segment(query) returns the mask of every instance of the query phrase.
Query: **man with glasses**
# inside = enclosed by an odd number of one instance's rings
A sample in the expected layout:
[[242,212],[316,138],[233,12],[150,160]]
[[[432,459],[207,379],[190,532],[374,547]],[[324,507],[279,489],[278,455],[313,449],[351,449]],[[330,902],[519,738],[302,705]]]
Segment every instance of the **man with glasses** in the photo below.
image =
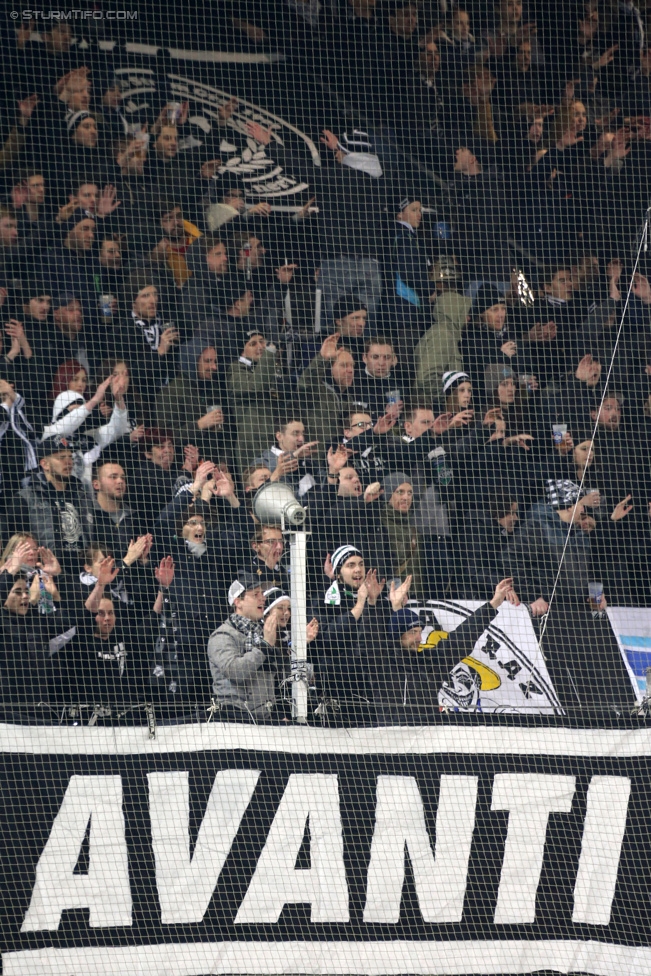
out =
[[280,528],[269,526],[261,525],[256,527],[251,543],[253,554],[250,565],[246,571],[256,576],[265,592],[272,587],[279,587],[286,592],[290,591],[289,573],[280,563],[284,552],[284,540]]
[[341,443],[350,453],[348,464],[355,469],[363,481],[374,482],[380,480],[388,471],[386,456],[386,434],[395,426],[397,417],[391,414],[385,414],[374,424],[370,413],[359,410],[351,413],[347,419],[347,424],[344,428],[344,436]]

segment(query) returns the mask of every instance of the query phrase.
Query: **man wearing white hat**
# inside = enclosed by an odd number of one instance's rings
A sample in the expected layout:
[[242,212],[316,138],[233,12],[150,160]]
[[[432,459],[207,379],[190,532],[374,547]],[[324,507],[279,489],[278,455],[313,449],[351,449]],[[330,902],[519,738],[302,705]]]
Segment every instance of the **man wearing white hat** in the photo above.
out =
[[266,599],[258,577],[250,573],[240,573],[228,590],[228,601],[234,612],[211,635],[208,644],[208,656],[213,682],[213,696],[220,706],[219,714],[224,720],[249,721],[267,721],[273,716],[277,704],[276,691],[276,675],[282,663],[276,650],[277,640],[277,615],[272,613],[263,619]]

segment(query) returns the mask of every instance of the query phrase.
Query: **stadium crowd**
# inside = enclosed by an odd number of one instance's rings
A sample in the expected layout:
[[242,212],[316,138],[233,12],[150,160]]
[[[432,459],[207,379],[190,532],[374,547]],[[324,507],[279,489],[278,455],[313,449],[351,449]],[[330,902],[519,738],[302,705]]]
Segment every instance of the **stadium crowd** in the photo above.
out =
[[[309,652],[312,698],[361,703],[368,713],[388,715],[393,705],[437,708],[439,689],[506,601],[526,605],[537,627],[550,605],[589,629],[610,604],[649,606],[648,555],[651,549],[651,280],[634,255],[649,200],[651,153],[651,57],[643,12],[629,0],[547,3],[530,12],[517,0],[466,4],[363,0],[289,0],[282,4],[220,5],[220,15],[190,3],[177,11],[179,36],[199,25],[210,42],[281,51],[309,88],[320,78],[333,112],[317,121],[322,163],[309,174],[309,190],[290,214],[254,197],[253,178],[224,160],[234,131],[245,138],[250,168],[269,151],[290,172],[304,165],[269,127],[237,115],[237,99],[223,100],[210,133],[196,139],[188,103],[155,96],[139,116],[129,115],[108,55],[77,41],[69,23],[17,23],[5,39],[0,225],[0,538],[0,694],[5,705],[87,703],[98,718],[148,700],[181,709],[213,699],[220,718],[259,721],[286,717],[291,658],[288,545],[279,527],[258,524],[252,498],[266,481],[287,483],[308,512]],[[458,630],[425,647],[420,620],[407,601],[432,598],[486,601]],[[426,178],[407,178],[403,159],[418,160]]]

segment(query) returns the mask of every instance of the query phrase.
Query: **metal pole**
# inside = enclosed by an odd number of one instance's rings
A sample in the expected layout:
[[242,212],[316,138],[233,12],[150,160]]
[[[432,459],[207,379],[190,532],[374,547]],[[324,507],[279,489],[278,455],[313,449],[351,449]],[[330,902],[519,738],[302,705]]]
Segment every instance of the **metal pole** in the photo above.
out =
[[305,670],[307,659],[307,638],[306,634],[307,620],[307,592],[306,553],[307,533],[302,531],[290,532],[291,592],[291,627],[293,667],[295,663],[298,679],[292,683],[292,713],[295,721],[305,723],[307,719],[308,685]]

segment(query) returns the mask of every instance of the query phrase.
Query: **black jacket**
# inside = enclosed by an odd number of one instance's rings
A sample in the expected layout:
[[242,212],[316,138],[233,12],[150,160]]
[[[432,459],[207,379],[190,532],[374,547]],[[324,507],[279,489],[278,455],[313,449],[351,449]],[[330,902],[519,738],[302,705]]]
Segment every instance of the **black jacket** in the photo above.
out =
[[313,599],[308,612],[308,619],[316,617],[320,625],[319,637],[312,646],[312,659],[316,666],[318,688],[324,694],[353,706],[357,703],[372,700],[374,675],[380,670],[382,657],[387,638],[387,631],[390,609],[382,594],[374,607],[367,603],[359,620],[355,619],[352,612],[358,597],[340,584],[340,605],[326,605],[323,594]]
[[387,718],[395,713],[396,707],[407,712],[420,709],[438,709],[438,695],[439,689],[457,663],[471,653],[476,643],[498,613],[490,604],[486,603],[475,611],[453,631],[445,635],[435,644],[430,643],[420,644],[418,651],[405,651],[397,640],[387,643],[386,658],[374,675],[373,692],[381,722],[383,713]]

